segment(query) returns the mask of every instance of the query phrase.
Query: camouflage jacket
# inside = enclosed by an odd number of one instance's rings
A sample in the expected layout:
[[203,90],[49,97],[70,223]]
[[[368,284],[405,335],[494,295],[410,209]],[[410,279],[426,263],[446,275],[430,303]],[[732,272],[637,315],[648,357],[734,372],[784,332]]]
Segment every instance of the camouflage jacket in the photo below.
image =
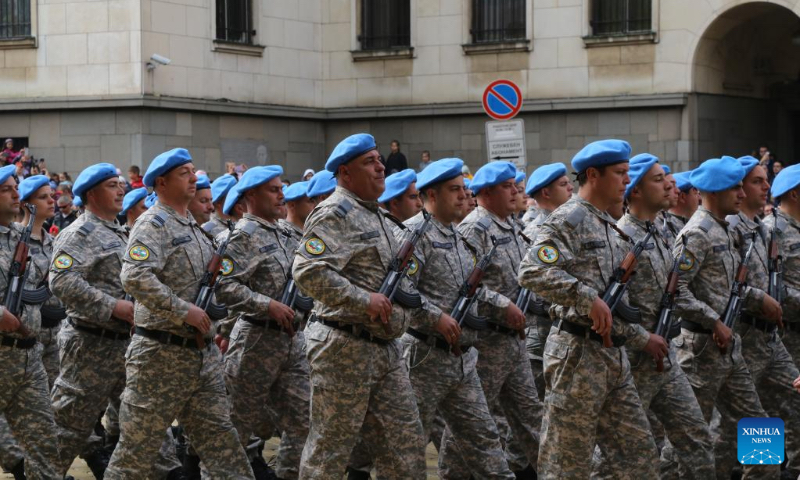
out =
[[[378,338],[400,338],[413,317],[416,325],[433,327],[438,321],[439,310],[423,299],[423,307],[418,309],[406,309],[394,303],[390,324],[391,333],[387,334],[379,322],[371,320],[367,314],[370,299],[369,294],[379,290],[395,253],[400,246],[392,233],[391,221],[386,219],[376,202],[363,201],[347,189],[338,186],[334,193],[315,208],[306,221],[305,232],[293,265],[293,276],[303,294],[312,297],[315,302],[315,313],[323,319],[361,325]],[[405,278],[400,287],[408,293],[416,293],[416,288]]]
[[517,279],[518,268],[528,246],[522,238],[515,222],[509,222],[498,217],[479,205],[458,225],[458,230],[475,253],[476,258],[481,258],[489,252],[492,247],[491,235],[497,240],[497,250],[483,277],[483,283],[487,290],[487,297],[479,301],[479,313],[497,324],[506,325],[506,307],[516,301],[521,289]]
[[270,302],[274,299],[280,301],[295,254],[297,243],[281,228],[276,224],[247,213],[237,223],[229,242],[223,262],[221,282],[216,292],[217,299],[227,305],[230,315],[240,314],[253,317],[260,320],[267,320]]
[[523,232],[526,236],[532,240],[536,238],[538,231],[539,227],[545,222],[552,212],[553,211],[543,209],[538,211],[538,215],[530,221],[526,223],[526,226]]
[[[42,228],[38,238],[32,235],[30,243],[30,254],[33,266],[37,273],[30,275],[36,279],[34,286],[38,286],[41,281],[48,273],[53,257],[54,237]],[[56,296],[52,295],[43,305],[55,308],[63,307],[60,301]],[[33,279],[29,278],[29,284]]]
[[303,230],[297,227],[297,226],[285,219],[278,219],[278,225],[284,230],[290,232],[295,243],[299,244],[302,239],[303,234]]
[[111,221],[103,220],[88,210],[57,236],[53,246],[53,258],[50,270],[49,282],[51,291],[64,305],[69,318],[83,324],[100,327],[121,333],[129,331],[130,325],[120,319],[112,318],[111,314],[118,300],[123,298],[125,294],[120,278],[123,257],[128,239],[124,227],[115,220]]
[[[778,209],[778,217],[777,226],[779,253],[783,260],[783,281],[784,289],[782,303],[784,321],[793,322],[800,322],[800,221],[789,216]],[[770,229],[775,228],[775,219],[773,215],[769,215],[763,223]]]
[[671,213],[672,212],[661,211],[654,222],[657,229],[671,248],[675,245],[675,239],[688,220],[681,216]]
[[[746,280],[748,286],[761,291],[762,296],[769,291],[768,249],[769,233],[767,228],[760,219],[752,220],[747,218],[741,211],[739,214],[726,217],[734,238],[734,244],[743,259],[752,239],[752,234],[755,233],[755,242],[748,266],[748,272]],[[761,304],[748,306],[742,309],[752,316],[757,317],[761,316]],[[755,310],[750,309],[755,306]]]
[[[24,227],[13,222],[10,226],[0,226],[0,290],[4,297],[8,286],[8,277],[15,250]],[[38,333],[41,327],[41,319],[38,306],[27,305],[23,303],[22,312],[19,319],[34,335]],[[43,278],[41,270],[32,267],[24,288],[29,289],[34,289]],[[16,332],[0,332],[3,336],[21,338],[22,336]],[[4,307],[0,303],[0,315],[4,314]]]
[[521,219],[522,223],[527,226],[539,216],[542,211],[535,207],[536,206],[532,206],[527,208],[523,215]]
[[[630,243],[618,235],[614,221],[610,216],[582,198],[578,197],[570,200],[555,210],[541,226],[534,242],[534,246],[528,253],[522,263],[519,275],[520,284],[525,286],[545,300],[554,304],[550,311],[551,317],[565,320],[586,326],[593,325],[589,315],[593,301],[602,295],[612,277],[615,267],[619,265],[631,247]],[[640,351],[649,339],[649,333],[640,325],[627,323],[615,318],[612,324],[612,334],[627,337],[627,346]]]
[[176,211],[160,202],[157,203],[142,215],[132,230],[124,260],[121,277],[125,290],[135,298],[135,324],[141,327],[169,332],[186,337],[193,337],[184,325],[190,305],[196,300],[201,280],[214,253],[213,243],[188,212],[186,217],[178,215]]
[[[676,313],[686,320],[697,323],[710,330],[723,313],[727,304],[735,274],[741,259],[734,240],[734,235],[726,221],[717,218],[701,205],[677,237],[672,253],[677,256],[682,248],[682,238],[686,236],[686,246],[678,283],[680,294],[676,298]],[[763,298],[763,291],[747,287],[745,290],[743,307],[751,312],[759,309]]]
[[211,219],[207,222],[202,225],[202,229],[207,233],[213,237],[217,237],[220,232],[228,230],[227,221],[222,220],[216,215],[212,215]]

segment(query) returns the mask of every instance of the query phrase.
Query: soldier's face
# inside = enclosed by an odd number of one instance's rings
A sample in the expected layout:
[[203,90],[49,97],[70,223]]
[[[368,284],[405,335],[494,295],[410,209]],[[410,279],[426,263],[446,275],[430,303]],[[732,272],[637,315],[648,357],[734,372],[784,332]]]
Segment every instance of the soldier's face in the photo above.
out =
[[294,216],[304,222],[315,206],[315,202],[311,199],[307,197],[302,197],[301,199],[297,200],[287,203],[287,205],[291,205],[294,213]]
[[284,195],[282,189],[282,183],[279,176],[265,183],[258,186],[253,189],[253,204],[255,208],[253,212],[249,212],[259,217],[270,221],[274,221],[282,217],[285,208],[284,201]]
[[127,218],[128,222],[132,225],[147,209],[144,204],[144,199],[142,199],[129,209],[126,213]]
[[208,187],[204,189],[197,190],[192,200],[189,204],[188,208],[197,223],[201,225],[209,221],[214,210],[211,191]]
[[510,179],[497,185],[488,188],[487,192],[491,203],[486,206],[494,213],[502,218],[506,217],[516,211],[517,191],[514,179]]
[[672,174],[667,174],[666,179],[672,186],[669,203],[669,208],[673,208],[678,205],[678,201],[679,191],[677,187],[677,183]]
[[437,214],[444,223],[449,223],[453,221],[457,218],[463,218],[471,209],[472,200],[471,195],[468,196],[467,191],[464,187],[463,176],[459,176],[444,183],[435,190]]
[[186,202],[187,206],[192,201],[197,191],[196,187],[197,177],[195,173],[195,166],[191,163],[187,163],[172,170],[162,177],[164,181],[165,192],[170,196],[175,195],[176,200],[179,199]]
[[679,192],[679,204],[683,205],[685,209],[686,209],[693,214],[697,209],[701,202],[701,198],[699,192],[696,188],[692,187],[685,192]]
[[380,160],[379,154],[376,150],[372,150],[341,167],[339,171],[342,178],[349,190],[365,201],[376,201],[385,190],[385,182],[384,167]]
[[628,174],[629,168],[628,161],[607,166],[600,174],[597,178],[596,183],[596,187],[598,191],[607,196],[608,200],[614,204],[623,202],[626,186],[631,182]]
[[669,208],[672,195],[672,184],[667,180],[662,167],[656,162],[640,181],[636,187],[636,191],[631,195],[637,197],[632,201],[641,201],[646,208],[651,211],[658,211]]
[[0,187],[0,220],[6,221],[10,222],[19,210],[20,205],[17,182],[13,177],[9,177]]
[[566,175],[565,175],[551,183],[551,184],[545,187],[548,191],[550,199],[557,207],[565,203],[571,198],[574,188],[572,183]]
[[422,210],[422,202],[414,181],[405,192],[397,198],[392,200],[392,213],[402,221],[404,221],[414,216]]
[[55,214],[55,201],[53,198],[53,194],[52,189],[49,185],[45,185],[36,190],[25,202],[35,206],[36,210],[36,218],[45,219],[51,217]]
[[762,165],[756,165],[743,181],[743,189],[746,196],[746,203],[749,209],[761,209],[767,202],[770,185],[767,179],[766,170]]
[[110,215],[117,215],[122,209],[122,203],[125,192],[123,186],[118,177],[113,177],[102,182],[87,192],[87,201],[91,203],[93,211]]
[[728,215],[738,214],[741,208],[742,204],[746,197],[741,181],[740,183],[732,188],[716,193],[718,197],[719,209],[723,214]]

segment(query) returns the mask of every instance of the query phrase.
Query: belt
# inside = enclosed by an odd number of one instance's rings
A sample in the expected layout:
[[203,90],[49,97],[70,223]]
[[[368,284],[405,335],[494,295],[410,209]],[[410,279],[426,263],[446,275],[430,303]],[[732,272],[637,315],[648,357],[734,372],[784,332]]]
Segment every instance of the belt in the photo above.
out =
[[518,331],[502,325],[492,322],[487,322],[487,329],[495,331],[500,333],[517,336],[519,333]]
[[143,328],[137,326],[134,330],[135,335],[136,335],[155,340],[162,344],[173,345],[197,350],[198,348],[197,342],[194,339],[183,337],[179,335],[168,332]]
[[789,331],[800,332],[800,322],[784,322],[784,329],[785,331]]
[[[603,343],[603,337],[593,331],[589,328],[575,323],[564,320],[561,320],[558,326],[559,329],[576,336],[587,338],[600,343]],[[611,338],[613,346],[617,348],[624,346],[626,342],[626,338],[622,336],[612,336]]]
[[771,322],[765,321],[749,315],[741,315],[741,321],[756,328],[758,330],[762,331],[766,333],[770,333],[774,332],[777,328],[776,324]]
[[284,328],[277,322],[273,320],[265,320],[254,318],[255,317],[243,316],[242,320],[253,325],[268,329],[273,330],[280,332],[285,332]]
[[393,341],[391,340],[383,339],[372,335],[369,331],[362,329],[356,333],[356,326],[352,324],[338,322],[336,321],[327,320],[317,317],[313,317],[320,323],[331,328],[347,332],[356,337],[380,345],[388,345]]
[[124,340],[130,338],[130,333],[126,332],[124,333],[114,332],[114,331],[98,327],[93,327],[77,324],[72,320],[70,318],[68,321],[70,325],[77,330],[91,334],[102,338],[106,338],[112,340]]
[[17,338],[5,336],[0,336],[0,345],[14,348],[23,349],[30,349],[34,347],[38,340],[34,337],[30,338]]
[[697,322],[690,321],[683,319],[681,322],[681,326],[682,328],[694,333],[713,334],[713,331],[705,328]]
[[56,327],[61,324],[61,320],[50,318],[46,318],[42,317],[41,322],[41,328],[47,329],[51,329]]
[[[419,340],[425,343],[433,346],[439,349],[447,352],[451,352],[451,346],[445,341],[433,335],[429,335],[421,332],[412,328],[408,328],[406,333]],[[462,349],[462,354],[466,353],[473,347],[468,346]]]

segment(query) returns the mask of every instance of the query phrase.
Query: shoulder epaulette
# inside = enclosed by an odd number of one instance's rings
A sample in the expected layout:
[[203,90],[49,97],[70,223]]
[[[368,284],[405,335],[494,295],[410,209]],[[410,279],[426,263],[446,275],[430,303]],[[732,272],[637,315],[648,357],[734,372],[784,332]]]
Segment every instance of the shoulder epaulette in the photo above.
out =
[[476,222],[476,226],[480,229],[484,231],[488,230],[488,229],[491,224],[491,219],[488,217],[482,217],[481,219]]
[[205,232],[210,234],[213,230],[214,226],[213,223],[209,222],[207,222],[207,223],[201,226],[201,227]]
[[626,235],[632,238],[634,238],[635,230],[633,226],[631,225],[625,225],[619,227]]
[[353,206],[351,202],[344,198],[335,208],[335,214],[341,218],[345,218],[350,211],[352,210]]
[[738,224],[739,224],[741,220],[739,216],[737,215],[730,215],[726,217],[726,221],[728,222],[731,229],[735,229]]
[[783,233],[788,225],[788,222],[783,218],[779,216],[776,222],[775,223],[775,227],[779,233]]
[[381,209],[384,215],[384,217],[396,224],[401,230],[408,230],[408,228],[403,222],[386,210]]
[[584,219],[586,215],[586,208],[577,207],[565,217],[565,222],[569,224],[573,229],[580,225]]
[[248,236],[252,236],[258,227],[258,223],[251,221],[247,221],[239,230],[243,233]]
[[164,227],[166,223],[166,218],[159,212],[154,215],[150,220],[151,223],[155,226],[159,228]]
[[85,237],[89,235],[95,228],[94,224],[90,222],[87,222],[83,224],[78,228],[78,233]]
[[699,223],[698,228],[699,228],[706,233],[710,230],[714,223],[714,219],[709,216],[707,216]]

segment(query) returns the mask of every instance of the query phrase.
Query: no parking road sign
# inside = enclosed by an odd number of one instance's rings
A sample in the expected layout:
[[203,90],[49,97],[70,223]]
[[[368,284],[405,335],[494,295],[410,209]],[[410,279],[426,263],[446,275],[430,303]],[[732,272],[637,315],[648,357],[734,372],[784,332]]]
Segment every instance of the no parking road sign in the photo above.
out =
[[490,117],[496,120],[507,120],[512,118],[520,111],[522,104],[522,94],[518,86],[512,82],[507,80],[498,80],[493,82],[485,89],[482,102],[483,108]]

